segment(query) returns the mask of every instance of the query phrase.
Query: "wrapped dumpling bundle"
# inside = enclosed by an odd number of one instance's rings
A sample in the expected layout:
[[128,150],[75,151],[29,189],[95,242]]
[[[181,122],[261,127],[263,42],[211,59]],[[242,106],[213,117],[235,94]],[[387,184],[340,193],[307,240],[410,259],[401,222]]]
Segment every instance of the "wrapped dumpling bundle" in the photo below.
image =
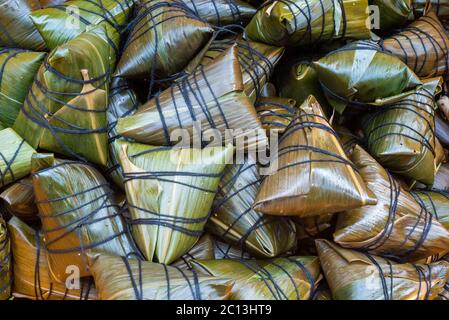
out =
[[191,262],[194,270],[217,277],[229,278],[235,281],[230,298],[232,300],[308,300],[312,298],[320,280],[321,280],[320,265],[317,257],[297,257],[293,256],[286,258],[279,258],[268,260],[233,260],[229,259],[219,260],[195,260]]
[[107,116],[109,77],[115,61],[115,52],[108,42],[104,27],[99,26],[58,47],[50,53],[39,70],[13,128],[32,146],[59,153],[81,160],[87,160],[97,164],[106,165],[108,156]]
[[265,214],[287,216],[306,217],[339,212],[362,206],[375,204],[376,200],[372,193],[367,189],[356,168],[347,157],[339,141],[336,133],[328,123],[317,100],[311,95],[303,104],[295,118],[279,140],[278,163],[278,169],[274,174],[266,176],[258,193],[254,206],[255,210]]
[[4,127],[12,127],[17,116],[25,99],[31,84],[44,58],[45,53],[28,51],[20,49],[14,49],[0,48],[0,66],[1,70],[0,75],[0,124]]
[[207,230],[225,241],[232,244],[243,252],[248,252],[252,255],[263,258],[273,258],[294,249],[296,244],[296,230],[294,224],[289,218],[269,216],[257,212],[252,208],[260,185],[261,179],[259,175],[257,163],[248,158],[243,164],[231,164],[227,166],[220,182],[218,191],[214,203],[212,214],[206,226]]
[[15,216],[26,222],[33,223],[39,221],[38,210],[35,201],[34,192],[31,179],[29,176],[11,185],[3,191],[0,195],[0,211],[2,206],[7,213],[12,216]]
[[[117,132],[126,138],[134,139],[139,142],[154,145],[169,145],[178,142],[182,130],[182,139],[188,133],[189,139],[201,141],[204,135],[211,133],[216,134],[218,130],[225,144],[244,141],[247,148],[253,148],[257,146],[266,145],[266,135],[260,122],[253,104],[244,92],[244,87],[236,47],[232,46],[212,63],[205,66],[199,65],[192,74],[173,85],[146,103],[133,115],[118,119]],[[230,129],[235,129],[231,135],[226,133]]]
[[[412,191],[411,194],[417,201],[420,205],[424,207],[449,231],[449,192],[442,190],[438,190],[434,189],[430,191],[423,190]],[[449,251],[449,247],[447,250]]]
[[39,0],[0,0],[0,47],[21,48],[32,50],[41,51],[46,49],[45,43],[35,26],[33,24],[29,17],[32,11],[40,9],[41,7]]
[[384,258],[353,250],[345,249],[326,240],[317,240],[316,244],[323,271],[335,300],[435,300],[441,292],[449,275],[449,262],[438,262],[428,265],[407,263],[401,264]]
[[273,97],[262,97],[258,99],[255,105],[258,116],[264,128],[267,132],[268,137],[271,131],[276,131],[279,135],[283,133],[291,122],[295,116],[298,111],[296,107],[296,101],[292,99],[287,98]]
[[348,105],[365,110],[370,106],[375,107],[396,101],[409,94],[419,86],[423,84],[415,73],[404,63],[398,58],[383,52],[380,47],[370,42],[358,42],[332,52],[318,61],[313,62],[313,66],[318,75],[319,80],[328,100],[338,112],[342,113]]
[[11,286],[13,281],[12,270],[10,240],[6,224],[1,215],[0,216],[0,301],[5,300],[9,298],[11,294]]
[[31,170],[31,160],[35,150],[11,128],[0,130],[0,188],[28,175]]
[[444,227],[425,207],[420,205],[409,192],[403,189],[398,181],[394,178],[365,151],[359,145],[353,150],[352,161],[359,169],[361,175],[367,186],[377,197],[377,205],[371,205],[347,211],[338,215],[337,227],[334,236],[335,242],[344,247],[352,249],[365,250],[371,253],[405,261],[415,261],[446,252],[449,248],[449,233]]
[[236,44],[238,55],[238,59],[241,66],[242,78],[244,87],[244,91],[251,101],[255,102],[266,84],[269,80],[277,64],[283,56],[284,49],[279,47],[271,46],[261,43],[246,40],[241,37],[233,37],[218,40],[214,40],[193,59],[185,71],[191,73],[198,64],[205,66],[213,62],[232,46]]
[[200,274],[193,270],[186,270],[176,267],[129,258],[106,255],[102,255],[97,258],[92,268],[99,299],[102,300],[227,300],[230,295],[233,281],[229,279],[221,278]]
[[171,264],[172,267],[178,267],[184,269],[191,270],[192,268],[189,261],[196,260],[210,260],[215,259],[215,242],[212,236],[208,234],[204,234],[192,248],[178,260]]
[[87,164],[74,161],[54,159],[51,154],[38,154],[33,157],[33,173],[32,177],[36,200],[42,224],[42,229],[45,240],[45,248],[48,254],[49,266],[52,278],[60,282],[64,282],[67,276],[66,267],[71,265],[78,267],[81,277],[90,276],[90,269],[91,259],[97,255],[107,253],[122,256],[135,251],[134,247],[121,215],[124,211],[121,197],[113,192],[109,184],[95,168]]
[[13,293],[14,297],[38,300],[92,300],[96,299],[95,289],[93,284],[91,278],[80,279],[80,288],[67,288],[65,283],[58,283],[51,278],[47,260],[47,253],[44,246],[43,235],[26,224],[16,217],[13,217],[8,223],[8,228],[10,233],[11,243],[14,265],[14,274]]
[[118,52],[118,34],[126,25],[128,18],[132,11],[133,4],[133,0],[73,0],[35,11],[29,16],[38,30],[45,42],[47,47],[52,50],[59,46],[64,44],[80,35],[82,33],[100,24],[105,27],[108,37],[108,41]]
[[421,78],[430,78],[439,76],[443,76],[445,79],[449,79],[449,64],[448,60],[449,56],[449,37],[443,25],[434,12],[429,9],[424,16],[413,22],[401,31],[388,38],[383,40],[381,44],[383,49],[387,52],[399,58],[405,63]]
[[214,31],[213,27],[201,19],[183,2],[179,0],[139,0],[136,5],[136,15],[130,24],[131,32],[124,46],[122,57],[118,64],[115,75],[126,77],[141,78],[151,76],[151,80],[167,78],[181,72],[211,38]]
[[120,188],[124,189],[123,180],[123,174],[119,162],[119,154],[115,147],[114,141],[121,137],[117,132],[116,127],[118,119],[132,114],[140,107],[140,103],[134,91],[131,89],[127,80],[123,78],[114,77],[111,82],[111,87],[109,91],[109,103],[107,112],[109,144],[109,155],[107,169],[107,174]]
[[369,18],[367,9],[368,5],[368,0],[343,0],[339,1],[329,0],[291,0],[277,1],[271,0],[265,2],[258,10],[256,14],[246,28],[246,32],[250,39],[256,41],[278,46],[301,46],[313,44],[319,42],[343,38],[360,39],[367,39],[371,38],[371,33],[367,26],[366,22]]
[[434,118],[436,105],[434,97],[440,89],[441,78],[424,80],[424,85],[417,88],[415,92],[393,103],[381,107],[373,113],[365,117],[362,125],[366,138],[368,151],[385,167],[393,172],[428,185],[432,185],[439,163],[437,163],[437,149],[435,133],[435,122]]
[[256,12],[255,8],[249,4],[241,0],[182,0],[194,13],[202,19],[214,25],[221,26],[233,24],[247,24]]
[[202,149],[155,147],[117,140],[120,150],[120,162],[123,170],[126,195],[128,201],[129,213],[128,221],[135,241],[146,260],[169,264],[175,261],[191,249],[202,235],[204,227],[207,221],[225,164],[229,162],[233,155],[233,148],[230,144],[226,147],[215,147]]
[[383,32],[392,30],[398,28],[403,27],[413,15],[413,7],[412,5],[415,0],[373,0],[369,2],[371,3],[379,8],[380,20],[380,30]]

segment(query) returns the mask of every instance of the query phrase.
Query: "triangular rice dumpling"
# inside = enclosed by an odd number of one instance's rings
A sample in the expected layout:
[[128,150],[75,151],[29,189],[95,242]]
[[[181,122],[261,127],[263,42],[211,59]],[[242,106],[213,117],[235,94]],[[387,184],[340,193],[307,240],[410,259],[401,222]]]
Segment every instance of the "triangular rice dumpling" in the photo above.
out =
[[433,11],[429,10],[424,16],[413,22],[401,31],[386,39],[381,42],[382,48],[387,52],[399,58],[411,68],[416,74],[422,78],[430,78],[439,76],[443,76],[445,79],[449,79],[449,37],[443,25],[437,16]]
[[30,222],[31,223],[39,221],[38,210],[35,201],[34,192],[31,179],[29,176],[11,185],[3,191],[0,195],[0,211],[5,210],[10,216],[15,216],[26,222]]
[[52,278],[63,283],[67,277],[66,266],[74,266],[78,268],[81,277],[90,275],[90,259],[99,254],[107,253],[122,256],[135,251],[132,241],[121,216],[125,211],[120,196],[114,193],[109,184],[95,168],[87,164],[73,161],[52,159],[52,155],[40,155],[33,156],[33,186],[45,237],[45,247],[48,253],[49,266]]
[[174,262],[192,248],[202,234],[205,225],[209,216],[220,178],[225,166],[233,156],[233,146],[198,149],[187,149],[160,147],[155,147],[117,140],[121,150],[120,161],[124,174],[124,180],[130,215],[128,219],[134,239],[137,245],[147,260],[168,264]]
[[183,70],[189,62],[202,48],[210,39],[214,31],[211,25],[197,17],[184,3],[178,0],[139,0],[137,4],[136,15],[130,24],[131,32],[124,46],[122,57],[118,64],[115,75],[126,77],[155,77],[159,79],[175,75]]
[[368,5],[368,0],[343,0],[339,1],[331,0],[295,0],[277,1],[271,0],[265,2],[258,10],[256,14],[246,28],[247,35],[252,40],[279,46],[301,46],[313,44],[318,42],[342,38],[363,39],[367,39],[371,38],[371,34],[366,22],[369,18],[367,9]]
[[270,260],[233,260],[229,259],[221,260],[195,260],[191,262],[194,270],[214,276],[232,279],[235,283],[232,289],[230,300],[306,300],[310,299],[314,296],[314,292],[321,278],[319,261],[317,257],[294,257],[278,258]]
[[34,149],[11,128],[0,130],[0,188],[28,175],[31,170],[31,159],[35,151]]
[[258,99],[255,105],[258,116],[264,128],[267,132],[267,136],[269,136],[271,131],[275,131],[280,135],[284,132],[295,116],[299,110],[296,107],[296,101],[292,99],[287,98],[273,97],[262,97]]
[[252,208],[260,185],[261,179],[259,175],[257,163],[249,159],[241,164],[231,164],[227,166],[220,182],[218,192],[214,202],[212,214],[206,226],[208,231],[245,252],[249,251],[252,255],[264,258],[273,258],[294,249],[296,242],[296,230],[294,224],[289,218],[268,216],[257,212]]
[[102,300],[228,300],[234,282],[229,279],[219,278],[200,274],[194,271],[184,270],[177,267],[168,266],[161,264],[121,257],[106,255],[102,255],[97,258],[92,268],[99,299]]
[[129,15],[131,14],[134,0],[74,0],[58,4],[52,7],[34,11],[29,17],[33,22],[50,50],[62,45],[75,38],[85,31],[100,24],[105,27],[108,37],[108,41],[118,52],[118,39],[117,35],[126,25]]
[[417,16],[424,15],[426,10],[425,10],[430,2],[431,6],[436,13],[441,19],[445,20],[449,18],[449,1],[447,0],[413,0],[413,7],[415,12],[415,16]]
[[62,284],[55,281],[51,278],[47,260],[47,253],[44,247],[43,235],[26,224],[16,217],[13,217],[8,223],[8,227],[10,234],[14,265],[14,272],[13,295],[18,298],[23,298],[37,300],[88,300],[92,300],[96,298],[95,289],[91,279],[80,279],[80,288],[67,288],[66,284]]
[[334,213],[370,204],[375,204],[376,200],[373,194],[368,190],[354,165],[348,160],[335,132],[328,123],[317,100],[311,95],[303,104],[295,118],[279,140],[278,169],[271,175],[266,176],[258,193],[254,206],[257,211],[267,214],[275,215],[305,217],[323,214]]
[[246,40],[241,37],[234,37],[210,41],[212,42],[207,46],[190,62],[185,71],[191,74],[199,64],[205,66],[215,61],[216,58],[221,56],[224,52],[234,45],[237,47],[238,57],[241,66],[242,78],[244,87],[244,91],[251,101],[255,102],[259,96],[264,86],[269,80],[277,64],[283,56],[284,48],[271,46],[261,43]]
[[[249,98],[245,95],[240,66],[238,62],[237,50],[234,45],[212,63],[205,66],[199,65],[192,74],[173,85],[146,103],[133,115],[118,119],[117,132],[127,138],[133,139],[139,142],[154,145],[170,145],[178,142],[180,129],[184,129],[181,137],[187,132],[191,139],[201,141],[201,136],[218,130],[225,144],[232,143],[244,140],[247,149],[266,144],[266,136],[253,105]],[[226,133],[230,129],[234,129],[231,134]]]
[[406,261],[415,261],[446,252],[449,248],[449,232],[444,227],[425,207],[420,205],[409,192],[403,189],[400,184],[365,151],[357,145],[352,155],[352,160],[359,169],[361,175],[368,187],[376,196],[378,200],[377,205],[366,206],[339,214],[336,231],[334,235],[335,242],[344,247],[369,251],[370,253]]
[[46,47],[44,41],[38,31],[29,18],[30,14],[34,10],[40,9],[40,5],[39,0],[0,0],[0,47],[21,48],[39,51],[45,50]]
[[50,53],[39,70],[20,113],[13,127],[30,145],[61,153],[77,159],[86,160],[106,166],[108,156],[106,111],[108,104],[108,84],[110,73],[115,61],[115,53],[107,40],[104,27],[99,26],[60,46]]
[[239,24],[247,24],[250,20],[257,10],[249,4],[241,0],[182,0],[198,17],[214,25],[221,26],[232,24],[232,25]]
[[370,42],[357,42],[332,52],[318,61],[313,62],[313,66],[318,75],[319,80],[328,100],[338,112],[342,113],[348,105],[364,109],[370,106],[379,106],[396,101],[408,94],[422,83],[416,74],[404,63],[398,58],[382,52],[381,48]]
[[[414,198],[423,206],[449,231],[449,192],[442,190],[431,189],[431,191],[423,190],[412,191],[411,193]],[[449,251],[449,248],[446,249]]]
[[412,3],[416,0],[373,0],[369,2],[374,6],[377,6],[379,11],[380,17],[379,25],[380,31],[384,32],[392,30],[397,28],[402,27],[408,22],[409,18],[413,16],[413,8]]
[[9,127],[13,126],[15,120],[27,95],[29,88],[45,56],[45,53],[28,51],[19,49],[4,49],[0,48],[0,123],[5,127]]
[[1,215],[0,216],[0,301],[5,300],[9,298],[11,294],[11,286],[13,281],[12,270],[10,242],[9,235],[7,229],[6,224]]
[[449,262],[438,262],[428,265],[407,263],[402,264],[377,256],[373,256],[363,252],[345,249],[326,240],[317,240],[316,243],[323,271],[335,300],[432,300],[438,297],[449,275]]
[[441,78],[424,80],[424,85],[418,88],[411,94],[393,103],[384,106],[364,118],[362,125],[365,135],[369,152],[374,157],[386,168],[401,175],[421,182],[428,185],[432,185],[438,167],[436,151],[435,123],[434,116],[436,107],[434,97],[440,89]]
[[215,245],[214,240],[212,236],[208,234],[204,234],[192,248],[178,260],[171,264],[172,267],[178,267],[187,270],[191,270],[192,268],[189,261],[196,260],[210,260],[215,259]]
[[117,132],[116,128],[117,122],[119,118],[131,115],[140,107],[140,103],[134,91],[130,88],[127,80],[123,78],[114,77],[111,82],[111,85],[109,93],[109,103],[107,112],[109,144],[109,155],[107,169],[107,174],[116,184],[118,186],[124,190],[123,179],[123,173],[119,163],[119,150],[116,150],[114,141],[121,137]]

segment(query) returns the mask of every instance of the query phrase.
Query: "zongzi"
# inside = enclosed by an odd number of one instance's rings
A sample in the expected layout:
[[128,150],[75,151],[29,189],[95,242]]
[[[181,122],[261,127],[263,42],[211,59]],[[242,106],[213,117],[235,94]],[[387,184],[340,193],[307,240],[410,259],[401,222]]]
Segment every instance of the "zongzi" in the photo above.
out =
[[402,264],[377,256],[373,256],[366,253],[342,248],[326,240],[317,240],[316,244],[324,273],[335,300],[432,300],[438,297],[449,275],[449,262],[438,262],[426,265],[408,263]]
[[418,203],[409,192],[405,190],[395,178],[381,166],[367,153],[358,145],[353,151],[352,160],[357,167],[368,188],[375,194],[378,200],[377,205],[371,205],[347,211],[338,215],[337,227],[334,236],[335,243],[347,248],[363,250],[397,260],[414,262],[434,255],[443,253],[449,250],[449,233],[439,221],[423,206]]
[[317,257],[297,257],[294,256],[285,258],[278,258],[270,260],[233,260],[229,259],[219,260],[195,260],[191,262],[194,270],[218,277],[228,278],[235,281],[231,294],[230,300],[306,300],[310,299],[314,296],[314,292],[321,278],[319,262]]
[[11,185],[3,191],[0,195],[0,207],[3,206],[5,211],[11,216],[15,216],[26,222],[33,223],[39,221],[38,210],[35,201],[34,192],[32,184],[31,178],[27,177]]
[[[432,191],[422,190],[411,191],[412,195],[420,205],[424,207],[449,231],[449,192],[443,190],[439,190],[433,189]],[[446,249],[449,251],[449,248]]]
[[29,88],[44,58],[45,53],[27,51],[20,49],[0,49],[0,123],[5,127],[9,127],[13,126],[15,120],[27,95]]
[[124,211],[121,197],[114,193],[109,184],[95,168],[88,164],[74,161],[54,159],[52,155],[45,155],[39,154],[33,157],[33,173],[32,177],[36,200],[42,224],[42,229],[45,240],[44,244],[48,255],[49,266],[52,278],[60,282],[64,282],[67,276],[66,267],[71,266],[77,267],[81,277],[90,276],[90,269],[91,259],[100,254],[108,253],[123,256],[135,250],[121,216]]
[[304,217],[339,212],[362,206],[375,204],[376,200],[372,193],[368,190],[354,165],[348,159],[338,139],[337,135],[327,121],[320,106],[314,97],[310,96],[304,103],[294,119],[279,140],[278,169],[271,175],[266,176],[258,193],[254,206],[255,210],[267,214],[275,215]]
[[263,4],[246,28],[246,33],[250,39],[256,41],[278,46],[301,46],[313,44],[318,42],[342,38],[363,39],[367,39],[371,38],[370,30],[367,25],[367,21],[369,18],[367,9],[368,5],[368,0],[285,0],[280,1],[270,0]]
[[97,164],[106,165],[108,156],[107,116],[106,111],[108,104],[107,92],[110,73],[115,61],[115,56],[112,46],[108,43],[104,27],[100,26],[81,34],[76,38],[53,50],[41,66],[13,128],[32,146],[59,153],[81,160],[88,160]]
[[131,31],[123,49],[123,53],[118,65],[115,75],[126,77],[154,77],[158,79],[170,77],[182,71],[192,59],[210,39],[214,31],[211,25],[200,19],[181,0],[139,0],[137,4],[136,15],[130,23]]
[[23,298],[37,300],[76,300],[87,299],[91,300],[96,298],[96,296],[91,279],[76,279],[80,281],[80,288],[75,288],[79,283],[73,283],[74,288],[68,288],[66,283],[62,284],[55,281],[51,278],[47,260],[47,253],[44,247],[44,242],[43,235],[26,224],[16,217],[13,217],[8,223],[8,228],[10,233],[11,243],[14,265],[14,272],[13,295],[18,298]]
[[35,150],[11,128],[0,130],[0,188],[28,175],[31,170],[31,160]]
[[381,32],[387,32],[394,29],[402,27],[407,24],[408,21],[413,14],[413,9],[412,4],[415,0],[371,0],[370,2],[373,6],[377,6],[378,10],[378,14],[380,14],[380,19],[378,27],[379,27]]
[[120,145],[120,162],[123,170],[125,187],[129,210],[128,222],[137,245],[147,260],[168,264],[174,262],[191,249],[202,234],[205,225],[207,221],[220,178],[225,166],[233,156],[233,147],[215,147],[202,149],[155,147],[118,140],[115,142]]
[[177,267],[168,266],[161,264],[123,257],[119,257],[107,255],[100,255],[93,265],[92,270],[98,292],[99,299],[104,300],[227,300],[230,294],[233,283],[230,279],[218,278],[200,274],[194,271],[184,270]]

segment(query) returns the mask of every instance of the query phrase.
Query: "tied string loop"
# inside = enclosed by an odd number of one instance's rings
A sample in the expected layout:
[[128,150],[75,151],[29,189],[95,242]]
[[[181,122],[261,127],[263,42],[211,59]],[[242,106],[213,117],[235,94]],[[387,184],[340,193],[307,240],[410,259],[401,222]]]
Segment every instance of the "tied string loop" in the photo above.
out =
[[[195,270],[185,271],[178,267],[174,266],[168,266],[164,264],[156,264],[163,268],[165,277],[167,295],[166,300],[172,300],[172,291],[170,275],[174,276],[175,269],[185,281],[186,285],[189,289],[193,300],[202,300],[201,292],[198,275]],[[133,269],[130,262],[130,255],[136,255],[135,253],[131,253],[124,257],[121,257],[124,264],[128,273],[131,285],[133,289],[136,300],[144,300],[143,281],[142,264],[142,260],[138,259],[132,259],[137,262],[137,275],[134,274]]]
[[[391,113],[404,112],[416,115],[420,122],[425,125],[425,130],[419,130],[407,124],[396,121],[389,121],[378,124],[369,129],[365,136],[365,141],[371,151],[380,143],[383,143],[387,137],[402,137],[417,142],[425,149],[429,150],[435,158],[436,152],[434,147],[435,141],[434,98],[431,92],[423,88],[423,92],[417,92],[406,98],[394,103],[386,105],[370,115],[364,120],[362,125],[366,127],[378,118],[386,117],[386,114]],[[382,133],[382,130],[386,130],[386,133]],[[422,131],[428,132],[424,135]],[[405,130],[411,133],[402,132]]]
[[[137,218],[133,217],[129,214],[124,214],[128,224],[131,225],[155,225],[169,228],[192,237],[200,237],[202,234],[202,230],[195,230],[197,225],[206,223],[210,215],[210,211],[205,217],[197,218],[191,218],[176,216],[176,213],[168,213],[166,214],[139,207],[129,203],[127,207],[141,213],[144,216],[154,216],[151,218]],[[156,180],[160,182],[167,183],[176,184],[206,193],[216,194],[216,190],[202,187],[199,183],[193,184],[176,180],[179,177],[187,177],[209,179],[221,178],[221,174],[212,174],[192,172],[164,171],[159,172],[144,172],[124,173],[124,184],[129,183],[135,180]],[[150,150],[150,152],[160,151],[158,147],[157,150]]]
[[[89,129],[81,127],[64,119],[56,114],[62,108],[68,108],[72,110],[85,113],[86,115],[100,113],[106,113],[107,107],[103,109],[98,109],[98,105],[94,110],[72,105],[58,97],[64,97],[67,99],[84,96],[95,93],[99,88],[108,86],[110,78],[110,69],[108,68],[105,73],[88,80],[81,80],[67,76],[52,67],[46,58],[43,64],[45,71],[50,73],[68,84],[84,86],[85,85],[93,85],[94,89],[83,92],[61,92],[50,89],[36,77],[23,105],[22,104],[21,111],[26,119],[37,125],[43,129],[47,129],[63,152],[74,158],[84,162],[88,162],[85,157],[73,151],[58,134],[80,135],[103,134],[107,134],[108,130],[107,126],[95,129]],[[55,119],[68,128],[63,128],[50,124],[49,120]],[[48,104],[53,104],[60,105],[57,111],[53,112]]]
[[14,162],[17,158],[23,146],[24,146],[25,140],[22,140],[19,144],[17,148],[12,155],[9,160],[6,155],[0,150],[0,186],[4,186],[8,181],[7,180],[8,176],[9,174],[10,179],[8,179],[12,181],[16,180],[16,178],[14,174],[13,167]]
[[[283,129],[287,128],[288,124],[280,121],[282,120],[290,122],[292,118],[294,118],[298,110],[286,104],[277,103],[273,101],[261,101],[263,102],[258,101],[255,105],[258,116],[263,126],[268,126],[277,127]],[[280,120],[267,120],[267,118],[276,118]],[[281,109],[279,110],[272,110],[274,109]],[[268,109],[264,107],[269,107]]]

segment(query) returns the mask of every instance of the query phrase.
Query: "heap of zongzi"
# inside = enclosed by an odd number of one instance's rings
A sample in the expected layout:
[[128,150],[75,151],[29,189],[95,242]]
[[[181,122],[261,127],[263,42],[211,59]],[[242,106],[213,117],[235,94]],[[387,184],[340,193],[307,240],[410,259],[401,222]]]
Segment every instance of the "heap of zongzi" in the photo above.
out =
[[35,151],[34,149],[11,128],[0,130],[0,188],[28,175],[31,170],[31,159]]
[[313,66],[318,75],[321,86],[329,101],[338,112],[342,113],[348,105],[365,110],[370,106],[381,106],[398,100],[409,94],[419,86],[423,84],[415,73],[404,63],[398,58],[383,52],[379,46],[370,42],[358,42],[334,51],[317,61],[313,62]]
[[35,52],[19,49],[14,49],[0,48],[0,125],[7,127],[12,127],[17,116],[25,99],[31,84],[44,58],[45,53]]
[[180,137],[184,147],[192,146],[191,140],[200,142],[200,145],[212,136],[220,142],[242,145],[239,149],[266,145],[266,135],[260,122],[253,104],[245,94],[240,66],[238,61],[237,48],[232,46],[213,62],[205,66],[199,65],[192,74],[179,81],[146,103],[133,115],[118,119],[117,132],[127,138],[133,139],[139,142],[154,145],[169,145],[177,143]]
[[207,230],[228,242],[231,243],[244,252],[247,251],[255,256],[269,258],[275,257],[294,249],[296,242],[295,227],[293,223],[289,218],[268,216],[257,212],[252,208],[260,185],[261,179],[259,175],[257,163],[249,159],[241,164],[232,164],[227,166],[220,182],[218,191],[214,203],[212,214],[206,226]]
[[10,246],[10,241],[8,232],[6,224],[1,215],[0,216],[0,300],[5,300],[9,298],[11,294],[11,286],[13,281],[12,274],[12,268]]
[[229,298],[233,284],[233,280],[200,274],[194,271],[186,270],[176,267],[124,257],[119,257],[107,255],[102,255],[97,258],[92,268],[99,299],[104,300],[225,300]]
[[435,102],[434,97],[438,93],[442,78],[435,79],[425,80],[423,86],[417,88],[414,92],[395,102],[381,107],[372,114],[365,116],[362,127],[365,133],[368,151],[385,167],[396,173],[428,185],[433,184],[438,165],[437,158],[437,144],[435,134],[435,122],[434,117]]
[[381,42],[382,48],[387,52],[399,58],[411,68],[416,74],[422,78],[430,78],[440,76],[448,79],[449,73],[449,37],[443,25],[433,11],[429,10],[424,16],[413,22],[401,31],[386,39]]
[[115,61],[115,52],[107,40],[106,32],[103,26],[99,26],[54,49],[41,66],[13,128],[32,146],[59,153],[81,160],[88,160],[97,164],[106,165],[108,156],[107,116],[109,77]]
[[377,196],[377,205],[366,206],[344,212],[339,214],[334,240],[343,247],[354,249],[364,250],[374,254],[381,255],[395,259],[407,261],[415,261],[446,252],[449,248],[449,233],[440,222],[405,189],[400,184],[391,174],[382,167],[365,151],[358,146],[353,150],[352,161],[357,167],[368,188]]
[[54,159],[52,154],[37,154],[32,159],[33,173],[32,177],[36,200],[42,224],[42,229],[45,240],[45,247],[48,254],[49,266],[52,278],[63,282],[68,275],[66,271],[66,266],[74,266],[78,268],[81,277],[90,275],[90,259],[99,254],[109,253],[114,255],[123,256],[135,250],[121,216],[124,212],[123,197],[114,193],[109,184],[95,168],[88,164],[74,161]]
[[[60,283],[52,279],[48,266],[47,255],[44,245],[43,235],[26,224],[14,216],[8,223],[8,227],[10,235],[14,266],[14,272],[13,295],[18,298],[23,298],[37,300],[67,300],[95,299],[96,297],[94,288],[91,279],[74,279],[78,282],[73,283],[73,288],[66,286],[70,283]],[[80,288],[76,288],[79,284]]]
[[223,147],[214,147],[201,149],[157,147],[117,140],[120,150],[120,162],[123,170],[125,187],[129,210],[128,224],[130,224],[135,242],[147,260],[168,264],[175,261],[192,248],[202,234],[205,225],[208,219],[212,205],[224,167],[232,158],[234,148],[230,145]]
[[369,18],[367,9],[368,5],[368,0],[285,0],[280,1],[270,0],[263,4],[246,28],[246,33],[251,40],[262,42],[273,45],[282,46],[301,46],[308,45],[324,41],[342,38],[363,39],[368,39],[372,36],[366,22]]
[[127,77],[149,77],[163,79],[174,75],[182,71],[192,59],[210,39],[214,30],[211,25],[201,19],[180,0],[138,0],[136,14],[130,24],[131,31],[123,49],[123,53],[115,75]]
[[32,11],[40,9],[41,7],[39,0],[0,0],[0,47],[21,48],[40,51],[45,50],[45,43],[41,36],[29,17]]
[[334,213],[376,203],[376,199],[366,187],[356,168],[347,157],[339,141],[336,133],[328,123],[318,102],[314,97],[310,96],[303,104],[296,116],[279,140],[279,148],[277,160],[277,170],[271,175],[266,176],[258,193],[254,206],[257,211],[267,214],[275,215],[305,217],[323,214]]
[[268,260],[234,260],[230,259],[218,260],[195,260],[191,262],[194,270],[208,274],[212,276],[233,279],[235,283],[232,289],[230,299],[233,300],[306,300],[311,299],[321,278],[319,261],[317,257],[293,257],[279,258]]
[[432,300],[438,297],[449,275],[449,262],[438,262],[427,265],[407,263],[402,264],[377,256],[370,255],[366,253],[342,248],[326,240],[317,240],[316,244],[323,271],[335,300]]

